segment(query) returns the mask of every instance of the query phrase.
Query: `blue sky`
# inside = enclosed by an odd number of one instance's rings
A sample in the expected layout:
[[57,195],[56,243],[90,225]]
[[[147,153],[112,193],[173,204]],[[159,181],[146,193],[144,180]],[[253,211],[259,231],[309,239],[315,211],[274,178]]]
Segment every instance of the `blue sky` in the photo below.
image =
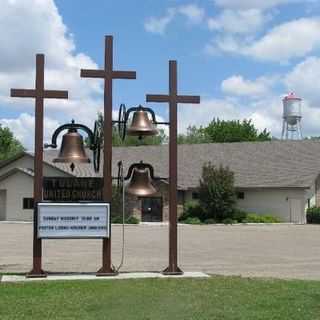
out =
[[[181,1],[177,0],[157,1],[148,0],[130,1],[80,0],[76,1],[56,0],[3,0],[0,17],[0,123],[11,128],[20,140],[30,149],[33,145],[32,133],[34,118],[33,102],[29,100],[13,99],[8,97],[10,87],[34,87],[34,55],[39,52],[46,54],[46,88],[70,90],[70,101],[50,101],[46,103],[46,140],[57,126],[73,118],[92,127],[97,111],[102,109],[102,81],[79,79],[79,68],[95,68],[103,66],[104,34],[114,35],[114,67],[121,70],[136,70],[138,80],[119,80],[115,81],[114,102],[115,111],[122,102],[129,107],[145,103],[145,93],[166,93],[168,86],[168,59],[178,60],[179,90],[181,94],[200,94],[202,99],[201,105],[179,106],[179,131],[184,133],[188,125],[205,125],[215,117],[226,119],[252,119],[259,129],[268,128],[276,137],[280,134],[282,122],[282,97],[288,92],[293,91],[303,99],[303,114],[302,127],[304,135],[320,135],[319,125],[320,117],[320,87],[318,79],[320,72],[320,0],[231,0]],[[150,105],[161,119],[167,119],[168,105]]]

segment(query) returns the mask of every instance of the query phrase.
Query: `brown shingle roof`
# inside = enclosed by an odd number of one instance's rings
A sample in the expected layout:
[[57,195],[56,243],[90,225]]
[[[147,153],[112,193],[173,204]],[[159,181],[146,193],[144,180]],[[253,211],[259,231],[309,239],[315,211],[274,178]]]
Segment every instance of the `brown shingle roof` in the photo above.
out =
[[[310,187],[320,172],[320,142],[303,140],[305,141],[276,141],[210,144],[178,145],[178,185],[183,189],[194,188],[198,186],[203,163],[210,161],[214,164],[227,166],[235,173],[235,185],[240,188],[297,187]],[[142,160],[153,165],[157,176],[168,177],[168,144],[158,146],[120,147],[113,147],[113,175],[117,176],[117,161],[122,160],[125,166],[125,172],[132,163]],[[92,164],[82,164],[76,167],[75,172],[71,172],[68,164],[56,164],[51,162],[57,154],[57,150],[46,150],[45,155],[45,161],[66,172],[85,177],[95,175]],[[101,171],[98,175],[102,175]]]

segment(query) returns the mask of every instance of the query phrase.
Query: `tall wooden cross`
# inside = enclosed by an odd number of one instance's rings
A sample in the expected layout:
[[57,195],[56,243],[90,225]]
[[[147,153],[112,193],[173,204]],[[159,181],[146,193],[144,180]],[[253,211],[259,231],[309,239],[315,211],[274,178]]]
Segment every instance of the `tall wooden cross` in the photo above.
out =
[[[94,78],[100,78],[104,79],[104,156],[103,175],[104,179],[103,200],[110,203],[112,199],[112,115],[113,101],[112,97],[113,89],[113,79],[136,79],[136,72],[132,71],[117,71],[113,70],[113,36],[105,36],[105,53],[104,70],[81,70],[81,77]],[[102,266],[96,275],[114,275],[115,273],[111,263],[111,231],[110,233],[110,239],[103,239],[103,249]]]
[[38,221],[37,204],[42,201],[42,191],[43,169],[43,130],[44,108],[44,98],[63,99],[68,99],[68,91],[46,90],[44,88],[44,70],[45,56],[42,54],[36,54],[36,74],[35,89],[11,89],[11,97],[30,98],[35,98],[35,144],[34,167],[34,199],[33,232],[33,268],[29,274],[30,277],[45,276],[45,274],[42,269],[42,240],[37,238]]
[[177,174],[178,170],[177,165],[177,103],[185,103],[200,104],[200,96],[194,96],[178,95],[177,90],[177,62],[173,60],[169,60],[169,94],[166,95],[162,94],[146,94],[146,102],[169,102],[169,266],[164,271],[165,274],[181,274],[182,272],[178,266],[177,257]]

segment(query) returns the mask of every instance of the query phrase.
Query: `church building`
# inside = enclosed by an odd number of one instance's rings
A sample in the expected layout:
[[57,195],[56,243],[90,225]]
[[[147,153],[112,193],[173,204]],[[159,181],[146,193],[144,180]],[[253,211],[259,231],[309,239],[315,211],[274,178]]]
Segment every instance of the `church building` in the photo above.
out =
[[[281,141],[180,145],[178,147],[178,212],[182,213],[184,202],[198,197],[197,189],[199,185],[203,164],[209,162],[215,165],[228,166],[234,173],[238,207],[247,211],[259,214],[267,214],[277,216],[284,222],[306,223],[306,209],[311,206],[320,204],[320,143],[315,141]],[[11,221],[32,221],[33,211],[33,187],[34,169],[33,165],[34,155],[29,152],[24,152],[0,164],[0,220]],[[155,176],[168,178],[168,144],[157,146],[113,147],[113,176],[117,176],[117,162],[123,160],[125,174],[131,164],[143,161],[153,166]],[[158,193],[151,197],[141,198],[126,196],[126,211],[128,215],[134,215],[142,221],[151,222],[168,221],[168,185],[166,179],[156,183]],[[102,173],[95,173],[92,164],[78,164],[72,172],[68,163],[54,163],[53,159],[57,156],[57,150],[46,150],[44,154],[44,177],[101,177]]]

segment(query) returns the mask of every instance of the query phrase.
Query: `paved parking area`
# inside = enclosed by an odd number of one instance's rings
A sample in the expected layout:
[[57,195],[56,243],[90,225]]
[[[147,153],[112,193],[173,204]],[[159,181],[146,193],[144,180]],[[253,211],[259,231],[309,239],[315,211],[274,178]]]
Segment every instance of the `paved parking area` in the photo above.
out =
[[[215,274],[291,278],[310,279],[320,279],[320,226],[312,225],[245,225],[223,226],[201,226],[179,225],[179,260],[181,268],[186,271],[200,271]],[[132,225],[125,228],[125,259],[122,271],[160,271],[166,267],[168,255],[168,225]],[[43,245],[43,265],[45,270],[53,272],[94,272],[99,268],[101,261],[101,240],[44,240]],[[0,223],[0,272],[26,272],[31,268],[32,260],[32,223]],[[112,252],[113,264],[118,265],[121,255],[121,225],[113,226]]]

